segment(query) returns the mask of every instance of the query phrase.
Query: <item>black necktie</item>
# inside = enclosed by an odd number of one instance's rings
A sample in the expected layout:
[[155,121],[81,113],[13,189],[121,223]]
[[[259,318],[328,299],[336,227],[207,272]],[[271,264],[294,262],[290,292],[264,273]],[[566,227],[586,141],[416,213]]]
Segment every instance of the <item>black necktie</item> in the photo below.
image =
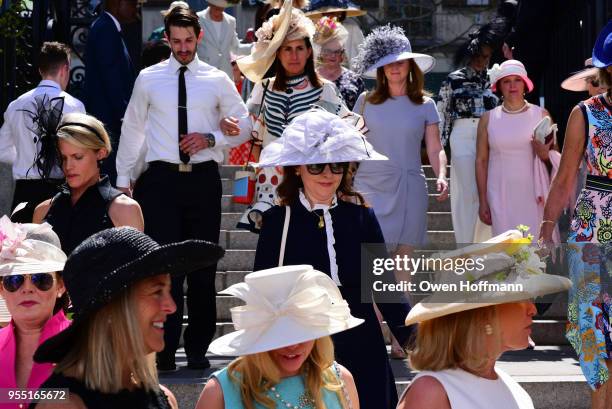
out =
[[[181,139],[181,135],[186,135],[188,131],[187,120],[186,91],[185,76],[186,66],[181,66],[180,69],[179,80],[178,103],[178,142],[180,143]],[[181,162],[185,163],[185,164],[189,162],[190,158],[189,154],[185,153],[181,150],[179,145],[179,153]]]

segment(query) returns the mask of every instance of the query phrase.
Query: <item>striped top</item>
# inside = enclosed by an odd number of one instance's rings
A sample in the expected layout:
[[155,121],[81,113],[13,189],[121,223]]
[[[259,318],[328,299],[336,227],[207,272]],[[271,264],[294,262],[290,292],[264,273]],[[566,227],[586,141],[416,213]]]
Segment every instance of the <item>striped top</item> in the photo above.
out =
[[264,88],[268,83],[263,102],[264,106],[259,116],[265,125],[265,131],[263,136],[264,146],[282,135],[283,130],[295,117],[306,111],[316,104],[337,115],[348,114],[349,110],[345,105],[334,84],[328,81],[322,80],[323,86],[319,88],[314,88],[305,75],[292,78],[287,81],[287,91],[273,90],[274,78],[266,79],[261,83],[256,84],[247,104],[250,113],[255,117],[260,111],[260,105],[264,96]]

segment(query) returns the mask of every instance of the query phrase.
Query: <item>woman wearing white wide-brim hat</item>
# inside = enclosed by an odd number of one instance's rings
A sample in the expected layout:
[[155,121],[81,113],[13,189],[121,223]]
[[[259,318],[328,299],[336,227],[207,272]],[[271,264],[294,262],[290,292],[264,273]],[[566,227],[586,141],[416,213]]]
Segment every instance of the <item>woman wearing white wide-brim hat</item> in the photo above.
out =
[[[279,14],[266,21],[256,33],[257,40],[250,55],[237,60],[238,66],[246,78],[255,83],[247,106],[255,122],[253,129],[253,156],[258,159],[261,148],[280,138],[284,129],[295,117],[308,110],[312,105],[319,105],[334,114],[344,116],[350,113],[333,84],[319,76],[315,70],[312,43],[312,39],[315,29],[314,24],[301,11],[294,8],[291,0],[285,0]],[[261,227],[262,213],[274,205],[277,199],[276,188],[282,179],[282,174],[271,169],[257,174],[257,183],[254,201],[241,218],[237,226],[257,233]],[[274,77],[265,78],[271,67],[275,70]]]
[[[495,248],[501,253],[487,253],[479,248],[480,263],[485,267],[480,271],[476,269],[470,271],[470,275],[458,275],[453,272],[438,272],[439,282],[452,283],[467,280],[471,286],[491,285],[500,286],[490,290],[447,293],[437,292],[415,305],[406,318],[406,325],[418,324],[417,335],[414,348],[409,354],[409,362],[411,369],[419,371],[402,397],[397,408],[442,409],[534,409],[533,401],[524,389],[505,372],[495,366],[496,360],[506,351],[528,348],[533,318],[537,309],[531,300],[536,297],[563,291],[571,288],[571,281],[564,277],[544,273],[541,268],[545,265],[532,250],[523,249],[529,256],[528,261],[520,261],[504,252],[508,247],[500,246],[499,242],[516,233],[520,239],[521,235],[516,230],[491,239],[489,251]],[[464,257],[469,256],[463,252],[453,256]]]
[[345,368],[334,362],[334,348],[330,335],[358,326],[364,321],[353,317],[336,284],[325,274],[315,270],[310,265],[295,265],[259,271],[246,275],[244,283],[236,284],[221,292],[242,299],[247,304],[231,308],[232,320],[236,331],[219,338],[212,342],[209,348],[211,352],[220,355],[239,356],[226,367],[214,373],[204,388],[195,409],[292,408],[325,408],[330,409],[359,408],[359,401],[352,376]]
[[446,200],[448,196],[448,185],[446,179],[446,156],[441,144],[438,124],[440,119],[434,100],[428,97],[424,89],[424,74],[433,68],[436,60],[431,56],[412,52],[410,42],[400,27],[383,26],[373,30],[366,38],[359,55],[354,59],[353,66],[358,73],[376,77],[376,89],[360,96],[354,108],[355,112],[362,113],[369,132],[368,139],[375,149],[389,158],[387,162],[368,162],[361,165],[355,177],[355,186],[373,207],[380,223],[387,243],[399,244],[398,251],[406,252],[412,247],[426,243],[428,193],[421,160],[421,143],[425,141],[428,157],[437,178],[438,201]]
[[[280,204],[265,212],[255,258],[254,271],[280,265],[309,264],[330,276],[339,287],[354,315],[365,320],[364,325],[333,336],[338,361],[353,374],[361,400],[360,404],[363,409],[393,409],[397,403],[397,394],[383,335],[371,300],[374,299],[390,329],[401,345],[406,346],[412,329],[404,326],[404,319],[409,309],[408,304],[401,299],[394,303],[382,299],[370,291],[361,292],[367,288],[360,275],[362,246],[371,243],[383,248],[385,241],[373,209],[365,205],[362,196],[352,188],[349,163],[387,160],[386,156],[380,155],[356,128],[342,119],[321,109],[306,112],[295,119],[285,130],[281,138],[267,146],[262,152],[259,165],[282,167],[284,178],[278,189]],[[380,257],[387,257],[386,250]]]

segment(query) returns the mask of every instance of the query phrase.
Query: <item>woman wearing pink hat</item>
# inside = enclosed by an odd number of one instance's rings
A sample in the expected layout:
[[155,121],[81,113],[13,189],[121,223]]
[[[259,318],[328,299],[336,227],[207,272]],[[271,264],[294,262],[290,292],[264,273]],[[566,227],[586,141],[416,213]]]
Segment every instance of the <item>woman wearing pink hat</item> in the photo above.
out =
[[579,165],[584,158],[587,165],[586,187],[581,191],[576,204],[568,238],[568,255],[570,277],[575,284],[569,294],[568,309],[568,322],[566,336],[576,351],[583,372],[589,385],[593,389],[592,408],[612,408],[612,384],[608,381],[612,364],[612,348],[610,320],[612,313],[612,292],[605,284],[610,274],[610,263],[599,260],[600,252],[609,257],[609,246],[598,245],[612,243],[612,41],[612,20],[600,33],[593,50],[592,61],[597,70],[599,84],[606,88],[606,92],[579,103],[571,112],[568,122],[561,166],[551,188],[545,208],[540,237],[544,243],[550,242],[553,230],[562,210],[560,205],[571,191]]
[[[526,92],[532,91],[534,86],[521,62],[516,60],[509,60],[499,65],[495,65],[490,71],[492,91],[502,94],[503,104],[485,113],[480,119],[477,132],[476,176],[479,196],[479,217],[485,223],[492,226],[492,232],[494,236],[511,229],[521,224],[529,226],[533,235],[539,234],[539,226],[542,219],[546,189],[541,186],[549,183],[548,169],[552,168],[549,152],[555,143],[554,138],[546,139],[546,143],[542,143],[534,138],[534,130],[543,118],[549,115],[546,109],[528,103],[524,97]],[[544,175],[545,183],[539,182],[542,171]]]

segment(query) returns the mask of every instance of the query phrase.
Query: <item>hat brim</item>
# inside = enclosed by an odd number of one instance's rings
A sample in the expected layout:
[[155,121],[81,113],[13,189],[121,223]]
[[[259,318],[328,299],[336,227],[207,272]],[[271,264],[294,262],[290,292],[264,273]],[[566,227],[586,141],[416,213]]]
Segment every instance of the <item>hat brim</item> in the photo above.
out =
[[594,67],[601,68],[605,68],[610,65],[612,65],[612,51],[610,50],[606,53],[605,47],[605,43],[608,37],[612,32],[612,21],[611,19],[601,31],[595,43],[592,53],[592,63]]
[[324,14],[340,12],[345,12],[347,17],[356,17],[366,15],[367,11],[361,9],[349,7],[350,8],[332,7],[323,7],[314,11],[305,12],[305,15],[312,19],[317,19],[324,15]]
[[225,8],[234,7],[238,5],[240,3],[230,3],[224,0],[208,0],[208,3],[215,6]]
[[449,296],[441,293],[435,293],[415,305],[410,311],[405,320],[405,325],[409,325],[456,313],[488,306],[522,301],[567,290],[573,285],[568,278],[550,274],[538,274],[523,278],[517,274],[514,280],[503,282],[507,284],[523,284],[523,291],[474,292],[469,293],[470,295],[453,302],[448,302]]
[[47,261],[49,262],[39,261],[41,262],[19,263],[10,263],[3,265],[0,271],[0,277],[4,276],[26,274],[46,273],[57,272],[62,271],[64,267],[64,263]]
[[364,319],[356,318],[351,316],[343,326],[335,326],[323,328],[316,330],[312,328],[307,328],[292,319],[288,317],[279,317],[273,325],[268,329],[257,339],[253,342],[247,330],[239,330],[223,336],[213,341],[209,347],[209,351],[216,355],[225,356],[241,356],[255,354],[289,346],[331,335],[353,328],[363,323]]
[[596,76],[598,73],[598,68],[588,68],[577,72],[567,78],[561,83],[561,87],[569,91],[573,91],[578,92],[583,91],[587,91],[588,89],[585,79],[589,77]]
[[429,55],[419,53],[407,52],[403,52],[401,53],[396,53],[385,56],[372,66],[366,70],[364,75],[371,78],[375,78],[377,69],[384,66],[395,62],[409,59],[413,59],[424,74],[430,71],[434,68],[436,62],[435,58]]
[[215,264],[224,254],[225,250],[216,244],[197,240],[190,240],[182,242],[165,245],[149,252],[109,273],[108,276],[122,274],[126,280],[109,281],[107,286],[98,290],[99,297],[94,299],[80,311],[75,313],[71,326],[47,340],[39,346],[34,356],[35,362],[59,362],[69,351],[75,343],[79,328],[96,312],[121,294],[126,287],[146,278],[162,274],[169,274],[173,276],[182,276]]

